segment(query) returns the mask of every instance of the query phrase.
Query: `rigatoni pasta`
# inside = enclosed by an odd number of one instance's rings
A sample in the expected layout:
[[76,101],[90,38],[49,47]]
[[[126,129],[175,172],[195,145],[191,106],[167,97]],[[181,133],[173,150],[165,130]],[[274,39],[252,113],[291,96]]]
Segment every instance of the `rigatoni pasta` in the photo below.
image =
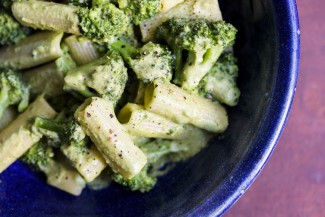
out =
[[3,68],[21,69],[25,69],[37,66],[54,60],[61,56],[64,52],[61,50],[60,43],[64,33],[61,32],[40,32],[42,33],[37,33],[24,39],[17,44],[4,47],[0,48],[0,67]]
[[114,111],[113,104],[97,97],[92,97],[85,101],[78,109],[75,114],[75,119],[79,122],[86,133],[92,140],[102,154],[106,161],[113,171],[120,173],[124,177],[131,178],[140,172],[147,162],[146,156],[144,154],[139,148],[135,146],[127,132],[116,118]]
[[57,114],[49,104],[45,100],[41,95],[27,108],[25,112],[21,114],[12,122],[4,129],[0,132],[0,173],[3,171],[15,161],[23,155],[30,147],[41,139],[42,135],[36,131],[36,132],[30,130],[31,126],[29,122],[31,117],[32,118],[36,116],[41,116],[49,118],[53,118]]
[[84,152],[80,154],[80,149],[77,147],[70,145],[63,145],[60,149],[63,153],[68,159],[71,163],[74,168],[80,173],[87,183],[92,181],[101,174],[101,172],[105,169],[107,165],[105,160],[101,154],[98,150],[95,145],[91,144],[89,148],[85,149]]
[[79,66],[80,65],[84,65],[89,63],[95,60],[100,58],[100,54],[99,53],[96,49],[92,41],[86,38],[87,37],[73,35],[68,37],[64,40],[67,45],[68,46],[72,56]]
[[79,8],[72,5],[67,5],[63,7],[61,4],[56,4],[52,2],[45,2],[41,1],[36,3],[34,2],[29,2],[20,2],[12,5],[12,10],[13,14],[18,21],[24,25],[39,29],[45,30],[49,30],[63,32],[67,32],[76,35],[81,35],[80,30],[78,25],[79,21],[77,14],[75,13]]
[[189,123],[200,128],[216,133],[219,133],[224,131],[228,125],[228,117],[225,108],[220,104],[211,102],[197,95],[191,94],[173,84],[161,81],[154,81],[153,83],[147,86],[145,93],[145,108],[153,112],[168,118],[176,122],[185,124]]
[[128,131],[132,135],[151,138],[176,139],[183,139],[191,136],[192,126],[184,124],[179,124],[172,121],[164,117],[151,112],[145,109],[144,106],[139,105],[130,103],[128,103],[121,109],[118,115],[118,119]]

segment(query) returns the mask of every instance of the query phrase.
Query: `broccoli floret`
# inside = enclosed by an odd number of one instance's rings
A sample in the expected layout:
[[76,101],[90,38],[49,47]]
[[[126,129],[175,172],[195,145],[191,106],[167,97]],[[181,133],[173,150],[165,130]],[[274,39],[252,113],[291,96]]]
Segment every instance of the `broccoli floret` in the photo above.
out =
[[196,19],[174,18],[162,24],[158,29],[157,27],[156,35],[157,37],[166,41],[172,49],[175,56],[175,74],[174,83],[181,85],[184,89],[193,90],[198,85],[200,81],[211,68],[225,48],[232,46],[234,43],[235,37],[237,30],[232,25],[222,21],[212,22],[205,19]]
[[[34,121],[33,126],[41,133],[50,141],[50,145],[57,148],[61,148],[61,151],[65,154],[64,150],[69,146],[73,146],[74,154],[79,155],[86,155],[90,148],[90,143],[89,139],[84,132],[81,127],[73,118],[72,114],[68,114],[68,113],[64,111],[59,114],[55,120],[40,117],[36,117]],[[59,139],[58,143],[55,139],[53,144],[53,135]],[[68,158],[69,160],[69,156],[65,156]]]
[[111,42],[115,40],[126,32],[131,24],[131,20],[122,10],[118,9],[115,5],[109,3],[98,6],[94,6],[90,9],[86,8],[81,8],[77,11],[80,21],[80,28],[83,35],[92,40],[99,42]]
[[21,77],[21,75],[14,71],[10,70],[8,71],[1,71],[0,74],[0,88],[1,86],[0,95],[0,117],[1,117],[6,108],[10,106],[10,105],[14,105],[18,104],[18,111],[21,112],[28,106],[29,102],[29,90],[28,86],[24,83]]
[[238,72],[237,59],[234,57],[233,52],[224,52],[217,61],[211,69],[201,81],[198,87],[198,90],[200,94],[207,98],[214,98],[217,100],[230,106],[235,106],[238,102],[240,94],[240,91],[236,84],[236,80],[238,76]]
[[127,15],[131,16],[134,23],[134,24],[138,25],[144,21],[156,15],[160,10],[161,4],[160,5],[160,0],[118,0],[119,9],[120,7]]
[[124,178],[122,175],[118,174],[113,174],[112,177],[115,182],[121,185],[126,187],[132,191],[139,191],[143,193],[150,191],[155,185],[157,181],[157,178],[149,176],[148,173],[149,166],[145,166],[138,175],[134,176],[133,178],[129,179]]
[[34,169],[38,171],[41,171],[46,172],[49,168],[53,162],[54,152],[52,147],[48,145],[43,141],[41,139],[41,141],[33,145],[21,158],[21,160],[29,165]]
[[24,27],[17,21],[8,13],[5,11],[0,10],[0,45],[5,45],[14,44],[18,42],[29,34],[30,30],[28,28]]
[[115,41],[111,46],[114,50],[118,51],[133,70],[137,76],[137,78],[145,82],[146,83],[150,83],[156,79],[160,79],[171,80],[172,76],[172,68],[173,58],[170,52],[167,47],[157,44],[150,42],[146,44],[140,48],[136,48],[124,42],[120,41]]
[[112,177],[115,182],[124,186],[133,191],[139,191],[143,193],[151,190],[155,185],[157,181],[157,176],[165,174],[168,171],[162,171],[161,168],[163,166],[168,162],[168,158],[165,158],[168,154],[180,151],[177,146],[174,147],[173,140],[154,139],[148,142],[145,142],[141,144],[138,144],[140,149],[144,152],[147,157],[148,162],[147,162],[146,166],[142,169],[140,173],[131,179],[124,178],[119,174],[115,173]]
[[36,117],[34,121],[33,126],[42,133],[49,136],[48,132],[56,133],[60,139],[61,145],[62,146],[73,145],[71,146],[77,147],[80,153],[85,153],[89,147],[89,141],[81,127],[73,118],[72,113],[64,111],[59,114],[55,120],[40,117]]
[[68,91],[74,91],[86,97],[99,96],[107,100],[111,101],[115,103],[119,100],[122,95],[128,78],[127,73],[127,69],[121,56],[117,52],[113,51],[101,58],[88,64],[74,69],[69,72],[65,78],[65,82],[64,89]]

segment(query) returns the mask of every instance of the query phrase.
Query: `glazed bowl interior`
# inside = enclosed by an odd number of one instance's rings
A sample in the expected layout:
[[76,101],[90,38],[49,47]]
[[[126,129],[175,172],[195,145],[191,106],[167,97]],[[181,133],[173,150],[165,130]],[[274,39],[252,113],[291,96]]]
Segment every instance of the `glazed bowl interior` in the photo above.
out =
[[105,190],[97,191],[85,190],[81,196],[74,197],[46,185],[43,178],[34,174],[24,165],[18,162],[0,175],[0,216],[70,216],[151,216],[213,216],[223,214],[245,191],[260,171],[275,146],[284,124],[289,110],[294,92],[297,76],[297,68],[299,57],[299,35],[294,33],[298,31],[298,25],[295,2],[288,0],[232,0],[230,4],[228,0],[221,0],[220,4],[226,21],[233,23],[239,30],[235,51],[239,61],[240,74],[238,82],[242,93],[238,107],[229,108],[230,127],[224,134],[213,139],[207,148],[190,160],[180,164],[167,175],[160,179],[155,189],[146,194],[137,193],[126,191],[114,184]]

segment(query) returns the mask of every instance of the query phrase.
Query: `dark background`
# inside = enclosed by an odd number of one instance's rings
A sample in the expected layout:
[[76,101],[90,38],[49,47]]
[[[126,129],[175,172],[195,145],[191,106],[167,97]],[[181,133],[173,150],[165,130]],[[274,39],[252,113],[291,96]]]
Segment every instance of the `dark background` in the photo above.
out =
[[279,142],[272,156],[262,172],[254,183],[244,195],[224,216],[227,217],[325,217],[325,0],[297,0],[300,20],[301,42],[301,62],[297,90],[289,118],[286,126]]

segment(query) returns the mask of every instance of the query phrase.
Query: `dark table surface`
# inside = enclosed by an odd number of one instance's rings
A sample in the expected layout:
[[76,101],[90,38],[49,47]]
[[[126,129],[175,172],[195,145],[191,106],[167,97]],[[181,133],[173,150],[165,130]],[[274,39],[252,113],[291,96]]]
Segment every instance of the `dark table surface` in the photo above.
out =
[[229,217],[325,217],[325,0],[297,0],[300,19],[301,43],[301,60],[300,71],[297,90],[289,118],[287,124],[279,142],[271,158],[258,178],[244,195],[224,216]]

